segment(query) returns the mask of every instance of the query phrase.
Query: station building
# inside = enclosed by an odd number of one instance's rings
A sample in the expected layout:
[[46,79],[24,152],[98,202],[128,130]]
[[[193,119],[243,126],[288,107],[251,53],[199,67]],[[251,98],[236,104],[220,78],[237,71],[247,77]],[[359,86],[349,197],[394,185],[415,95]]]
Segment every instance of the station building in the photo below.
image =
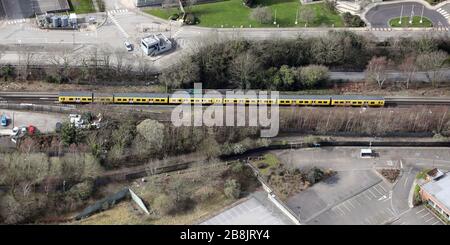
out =
[[423,201],[427,203],[449,221],[450,221],[450,175],[440,170],[435,168],[427,172],[426,183],[422,184],[420,194]]

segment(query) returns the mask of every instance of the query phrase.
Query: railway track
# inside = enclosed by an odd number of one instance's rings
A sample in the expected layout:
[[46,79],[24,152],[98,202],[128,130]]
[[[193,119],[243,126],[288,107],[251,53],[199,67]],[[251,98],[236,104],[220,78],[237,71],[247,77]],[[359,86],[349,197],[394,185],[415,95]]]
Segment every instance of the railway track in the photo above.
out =
[[[42,104],[57,103],[58,99],[58,92],[0,92],[0,102],[27,103]],[[450,105],[450,97],[410,97],[391,96],[387,97],[384,97],[386,106],[401,106],[424,105]],[[138,106],[147,106],[169,108],[173,108],[173,105],[135,105]],[[126,104],[129,106],[131,104]]]

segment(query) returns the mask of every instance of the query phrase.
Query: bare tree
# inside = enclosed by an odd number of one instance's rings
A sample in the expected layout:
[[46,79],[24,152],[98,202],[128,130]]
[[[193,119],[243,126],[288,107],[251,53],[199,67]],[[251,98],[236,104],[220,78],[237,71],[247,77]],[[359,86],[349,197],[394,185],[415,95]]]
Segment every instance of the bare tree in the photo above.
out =
[[300,13],[300,18],[304,20],[305,21],[308,26],[309,24],[315,17],[315,12],[310,8],[304,8]]
[[406,81],[406,87],[408,90],[410,82],[412,81],[413,77],[416,72],[417,68],[415,61],[415,57],[413,56],[407,56],[399,66],[399,68],[403,74],[406,78],[405,83]]
[[435,51],[433,52],[428,52],[419,54],[416,59],[416,64],[419,69],[425,72],[426,72],[426,76],[428,80],[434,87],[438,85],[436,84],[443,79],[443,73],[442,69],[441,69],[445,61],[447,60],[448,56],[444,51]]
[[272,11],[267,7],[263,7],[259,6],[255,8],[254,8],[251,13],[250,15],[251,19],[252,19],[259,22],[261,24],[270,23],[272,19]]
[[235,58],[232,62],[230,69],[232,83],[233,83],[239,88],[244,89],[248,89],[251,87],[251,83],[255,80],[257,76],[259,71],[261,71],[261,64],[258,60],[258,58],[249,52],[245,52]]
[[388,60],[384,57],[373,57],[369,62],[366,69],[366,75],[368,80],[377,82],[378,85],[380,89],[381,89],[383,85],[387,78],[387,70]]

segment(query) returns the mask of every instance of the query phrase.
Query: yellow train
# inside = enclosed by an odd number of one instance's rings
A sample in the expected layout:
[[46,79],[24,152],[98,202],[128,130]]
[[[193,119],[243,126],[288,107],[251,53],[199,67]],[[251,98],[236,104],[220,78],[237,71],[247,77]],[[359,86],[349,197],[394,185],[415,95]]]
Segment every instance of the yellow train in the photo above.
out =
[[276,104],[282,106],[360,106],[379,107],[384,106],[385,100],[382,96],[343,95],[281,95],[277,98],[256,98],[244,95],[237,95],[230,97],[225,97],[219,94],[215,95],[190,96],[184,95],[157,93],[103,93],[81,92],[60,92],[58,98],[59,103],[103,103],[126,104],[180,104],[184,103],[191,104],[228,104],[251,105],[257,105],[261,104],[270,105]]

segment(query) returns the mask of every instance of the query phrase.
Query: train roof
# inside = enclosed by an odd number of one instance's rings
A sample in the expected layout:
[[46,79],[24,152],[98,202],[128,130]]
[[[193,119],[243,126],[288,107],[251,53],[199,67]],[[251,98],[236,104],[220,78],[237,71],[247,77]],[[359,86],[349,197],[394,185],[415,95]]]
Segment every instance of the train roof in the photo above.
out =
[[158,93],[114,93],[113,95],[116,97],[133,97],[150,98],[163,98],[168,97],[168,94]]
[[59,92],[59,96],[80,96],[85,97],[87,96],[92,97],[93,92],[84,92],[80,91],[77,91],[73,92]]
[[333,95],[330,97],[334,100],[384,100],[384,97],[380,96],[373,96],[355,95]]
[[284,99],[301,100],[299,99],[308,100],[328,100],[332,97],[329,95],[281,95],[280,94],[279,99]]
[[113,97],[113,93],[94,93],[94,97]]

